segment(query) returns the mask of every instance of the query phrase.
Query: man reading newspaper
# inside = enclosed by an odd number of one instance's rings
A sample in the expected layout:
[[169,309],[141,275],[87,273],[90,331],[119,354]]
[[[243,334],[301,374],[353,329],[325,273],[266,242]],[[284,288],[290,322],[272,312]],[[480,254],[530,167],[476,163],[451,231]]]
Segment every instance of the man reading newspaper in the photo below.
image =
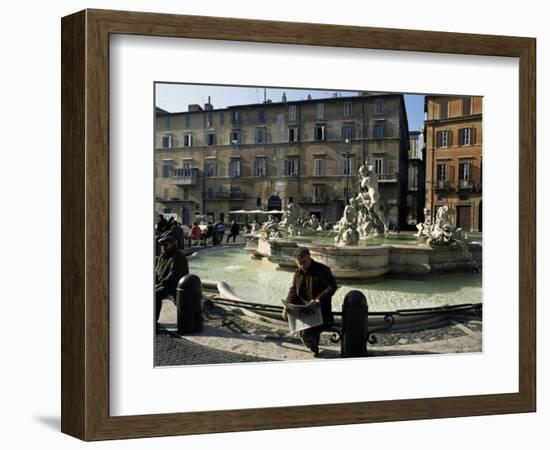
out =
[[298,331],[303,342],[315,357],[319,356],[319,342],[321,332],[331,326],[334,321],[331,302],[337,287],[336,281],[332,274],[330,268],[312,259],[309,250],[305,248],[298,248],[295,254],[295,258],[298,268],[294,275],[292,285],[284,303],[283,317],[288,318],[291,332]]

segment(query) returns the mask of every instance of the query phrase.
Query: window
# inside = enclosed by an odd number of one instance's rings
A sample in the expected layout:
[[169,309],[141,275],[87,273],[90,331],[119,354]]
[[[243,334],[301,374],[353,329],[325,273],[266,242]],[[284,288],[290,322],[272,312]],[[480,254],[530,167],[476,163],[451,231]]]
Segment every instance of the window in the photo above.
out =
[[185,188],[182,188],[181,193],[182,191],[182,199],[184,200],[188,200],[189,198],[189,190]]
[[324,118],[324,104],[322,103],[317,103],[316,106],[316,119],[319,120],[323,120]]
[[346,175],[344,176],[353,175],[354,168],[353,170],[354,163],[354,159],[352,158],[342,158],[340,161],[340,175]]
[[448,101],[446,100],[440,100],[439,103],[439,118],[442,119],[447,118],[448,116]]
[[170,117],[166,117],[165,120],[165,128],[166,130],[170,130],[171,126],[171,122]]
[[318,158],[314,159],[314,175],[317,176],[324,176],[325,174],[325,159],[323,158]]
[[225,120],[225,116],[224,112],[220,112],[219,115],[219,124],[220,126],[224,126]]
[[216,176],[216,162],[212,160],[207,160],[205,163],[205,176],[208,177],[212,177]]
[[288,131],[288,141],[291,142],[297,142],[298,140],[298,128],[296,127],[290,127]]
[[171,176],[172,172],[173,164],[173,160],[163,160],[162,163],[162,178],[168,178]]
[[342,139],[345,140],[352,140],[353,138],[353,126],[351,125],[346,125],[342,126]]
[[471,111],[472,106],[471,97],[466,97],[462,99],[462,115],[471,115],[472,113],[472,109]]
[[162,148],[171,148],[172,146],[172,136],[168,135],[162,137]]
[[254,162],[254,175],[258,177],[261,177],[266,176],[266,159],[264,158],[256,158]]
[[207,136],[207,145],[210,146],[216,145],[216,137],[215,133],[208,133]]
[[447,168],[446,164],[437,164],[437,181],[444,181],[447,179],[446,176]]
[[240,175],[240,160],[238,159],[231,159],[229,163],[229,176],[232,177],[239,177]]
[[379,139],[384,138],[385,134],[385,123],[383,122],[379,122],[374,124],[374,137],[375,139]]
[[264,123],[265,121],[265,111],[263,110],[258,110],[258,122],[260,123]]
[[289,196],[288,199],[288,204],[294,203],[294,198],[293,196]]
[[288,111],[288,120],[291,121],[295,121],[296,119],[296,105],[290,105]]
[[459,180],[466,181],[470,180],[470,163],[466,162],[460,162],[459,165]]
[[345,102],[344,103],[344,113],[343,113],[345,117],[348,117],[352,115],[352,103],[351,101],[347,101]]
[[164,208],[163,211],[164,214],[170,214],[172,213],[172,209],[170,208]]
[[380,114],[384,114],[385,105],[384,104],[384,99],[380,98],[376,98],[375,101],[374,110],[375,114],[379,115]]
[[462,146],[467,146],[472,144],[472,138],[471,140],[472,134],[472,129],[470,128],[464,128],[459,130],[459,145]]
[[234,124],[238,124],[240,121],[240,112],[238,111],[232,111],[231,113],[232,123]]
[[285,175],[288,176],[294,176],[298,175],[299,162],[298,158],[290,158],[285,160]]
[[261,197],[257,197],[256,200],[256,205],[257,207],[261,207],[262,205],[262,201]]
[[230,142],[232,145],[236,145],[241,143],[241,135],[240,131],[232,131],[230,134]]
[[312,198],[313,202],[319,202],[323,200],[324,196],[324,186],[313,186],[312,193]]
[[314,130],[314,139],[317,141],[321,141],[325,139],[325,126],[323,125],[319,126],[316,126]]
[[186,115],[185,117],[184,115],[184,124],[185,128],[190,128],[191,126],[191,119],[190,115]]
[[446,130],[442,131],[439,131],[437,135],[437,146],[440,147],[448,147],[449,145],[450,132]]
[[267,132],[266,128],[262,127],[256,129],[256,143],[259,144],[263,144],[267,142]]
[[382,158],[376,158],[374,161],[374,165],[375,173],[378,175],[384,174],[384,159]]
[[212,113],[207,113],[206,116],[206,126],[208,127],[212,127],[213,125],[213,117]]
[[184,134],[183,138],[183,146],[186,147],[191,147],[192,145],[192,135],[190,134]]

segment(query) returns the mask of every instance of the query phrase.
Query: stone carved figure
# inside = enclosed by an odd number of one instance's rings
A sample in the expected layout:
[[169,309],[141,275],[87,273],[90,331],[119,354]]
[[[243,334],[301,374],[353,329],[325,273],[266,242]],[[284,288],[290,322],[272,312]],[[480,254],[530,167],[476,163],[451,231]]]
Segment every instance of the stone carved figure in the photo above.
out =
[[279,230],[279,223],[275,216],[270,214],[267,221],[263,224],[260,230],[260,235],[261,233],[262,238],[266,240],[270,238],[279,238],[283,236]]
[[358,208],[358,201],[354,198],[350,198],[350,204],[346,206],[342,217],[335,227],[338,235],[335,238],[336,244],[351,245],[357,244],[359,238],[359,234],[357,230]]
[[282,218],[279,224],[279,230],[283,230],[287,232],[291,236],[299,234],[298,216],[298,212],[296,206],[292,203],[290,203],[285,207]]
[[379,221],[383,228],[384,233],[388,233],[388,221],[382,208],[382,204],[380,200],[380,195],[378,191],[378,177],[372,165],[365,167],[364,163],[360,168],[359,172],[361,177],[360,186],[363,191],[366,190],[369,203],[370,214],[373,221]]
[[450,219],[450,215],[455,212],[455,210],[446,205],[439,208],[433,224],[431,221],[429,215],[426,216],[425,222],[417,225],[418,232],[417,237],[424,241],[429,245],[436,245],[440,246],[445,245],[457,245],[461,247],[465,247],[465,234],[463,230],[453,225]]

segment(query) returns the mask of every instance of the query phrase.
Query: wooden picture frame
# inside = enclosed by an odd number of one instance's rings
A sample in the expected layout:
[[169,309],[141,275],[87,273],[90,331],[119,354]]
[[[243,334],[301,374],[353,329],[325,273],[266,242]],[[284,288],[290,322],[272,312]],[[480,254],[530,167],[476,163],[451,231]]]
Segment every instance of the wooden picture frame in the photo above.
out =
[[[344,26],[99,10],[86,10],[62,18],[62,410],[62,432],[86,440],[130,438],[391,421],[526,412],[536,411],[536,209],[535,39],[528,38]],[[519,228],[519,391],[513,393],[301,406],[132,416],[109,416],[109,38],[110,34],[124,34],[357,48],[514,57],[519,58],[520,99],[519,104],[519,175],[520,179]]]

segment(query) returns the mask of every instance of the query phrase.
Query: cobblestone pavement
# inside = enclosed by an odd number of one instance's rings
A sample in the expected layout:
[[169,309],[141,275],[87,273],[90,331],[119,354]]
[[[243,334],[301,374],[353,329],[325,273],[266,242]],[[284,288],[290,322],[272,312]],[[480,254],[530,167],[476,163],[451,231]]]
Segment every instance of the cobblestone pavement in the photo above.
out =
[[200,364],[221,364],[245,362],[254,362],[269,361],[269,359],[262,358],[226,351],[220,350],[210,347],[200,345],[182,338],[174,333],[164,331],[156,335],[155,342],[155,355],[154,362],[155,366],[195,365]]
[[[244,315],[241,309],[216,306],[205,314],[204,329],[200,332],[184,336],[180,336],[175,333],[175,306],[169,300],[163,307],[161,318],[164,330],[156,336],[155,349],[155,365],[161,366],[208,364],[293,360],[305,360],[313,358],[303,345],[298,337],[289,336],[283,322],[275,323],[257,316],[251,317]],[[380,332],[375,334],[376,344],[368,344],[368,356],[389,356],[463,352],[478,352],[482,350],[482,326],[479,320],[455,321],[417,331]],[[322,358],[340,358],[340,344],[329,341],[332,333],[323,333],[320,342]]]

